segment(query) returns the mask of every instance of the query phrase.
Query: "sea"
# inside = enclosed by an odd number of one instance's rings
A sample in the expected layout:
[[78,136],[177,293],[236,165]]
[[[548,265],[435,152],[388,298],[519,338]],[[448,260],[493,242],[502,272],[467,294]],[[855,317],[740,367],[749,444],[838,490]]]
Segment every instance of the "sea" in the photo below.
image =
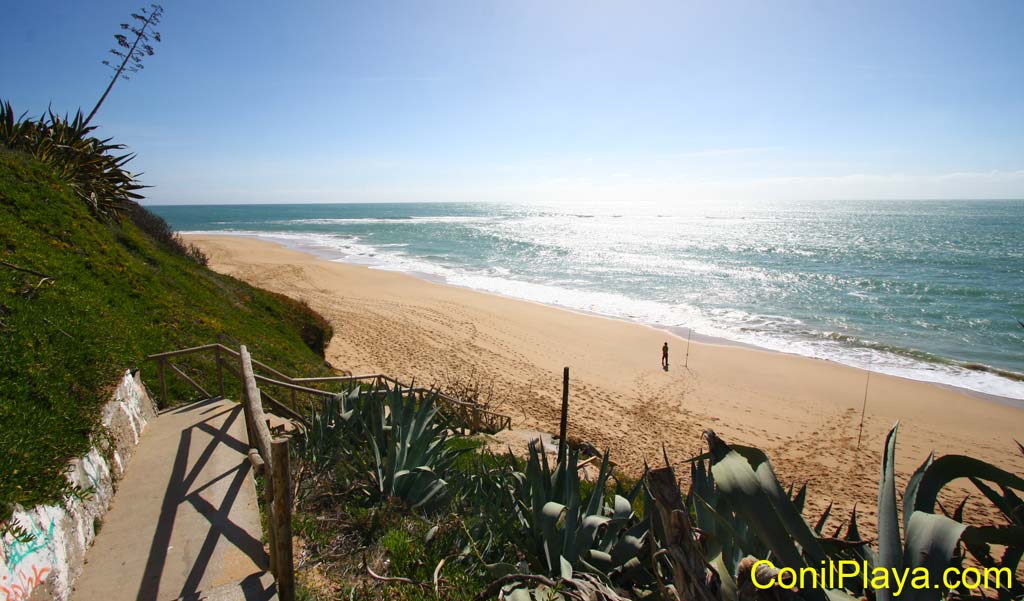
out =
[[830,360],[883,373],[959,387],[1024,403],[1024,299],[1024,201],[868,201],[745,202],[672,204],[643,202],[558,205],[470,203],[325,204],[150,206],[177,231],[258,237],[337,261],[405,273],[468,288],[665,328],[683,335],[708,336],[767,349]]

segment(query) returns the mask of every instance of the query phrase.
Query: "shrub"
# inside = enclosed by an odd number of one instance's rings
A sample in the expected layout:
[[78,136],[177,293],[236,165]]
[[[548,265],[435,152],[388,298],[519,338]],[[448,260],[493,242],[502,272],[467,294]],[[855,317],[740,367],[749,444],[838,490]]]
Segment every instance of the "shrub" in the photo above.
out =
[[201,266],[208,266],[208,258],[202,250],[196,246],[183,240],[178,234],[174,232],[163,218],[153,213],[134,201],[126,201],[122,208],[122,215],[133,223],[142,231],[167,250],[192,260]]

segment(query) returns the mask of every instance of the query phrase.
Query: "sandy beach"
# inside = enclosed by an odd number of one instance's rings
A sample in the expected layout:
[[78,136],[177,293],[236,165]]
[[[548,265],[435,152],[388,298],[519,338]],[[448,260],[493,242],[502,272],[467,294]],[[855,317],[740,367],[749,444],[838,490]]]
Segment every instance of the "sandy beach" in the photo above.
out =
[[[1018,473],[1024,472],[1024,460],[1013,439],[1024,440],[1024,410],[954,389],[875,373],[870,374],[862,443],[857,449],[858,429],[868,372],[835,363],[732,345],[691,341],[649,326],[584,314],[427,281],[409,275],[332,262],[265,241],[244,237],[192,235],[186,237],[209,254],[211,268],[264,288],[304,300],[331,321],[336,331],[326,356],[334,366],[354,372],[382,372],[427,385],[470,376],[493,384],[497,410],[512,416],[514,428],[557,432],[563,366],[571,367],[569,434],[611,451],[613,457],[627,472],[639,473],[645,461],[660,463],[662,443],[675,462],[701,452],[701,432],[708,427],[727,441],[764,448],[782,482],[809,482],[808,515],[816,516],[830,501],[835,503],[829,528],[846,519],[855,502],[868,530],[873,530],[881,450],[886,432],[897,419],[901,422],[897,453],[900,491],[908,476],[933,449],[938,454],[968,454]],[[670,348],[670,369],[661,370],[661,346],[667,341]],[[968,504],[981,512],[984,504]]]

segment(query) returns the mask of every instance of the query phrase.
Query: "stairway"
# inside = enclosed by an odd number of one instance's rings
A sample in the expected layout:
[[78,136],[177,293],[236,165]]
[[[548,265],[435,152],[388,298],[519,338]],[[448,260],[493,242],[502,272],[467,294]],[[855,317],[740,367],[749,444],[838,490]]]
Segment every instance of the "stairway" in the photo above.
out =
[[71,601],[115,601],[230,600],[264,601],[277,599],[273,578],[267,571],[269,561],[263,547],[260,517],[254,480],[247,456],[248,449],[242,406],[230,400],[215,398],[164,411],[147,426],[92,548],[88,551],[84,570],[72,593]]

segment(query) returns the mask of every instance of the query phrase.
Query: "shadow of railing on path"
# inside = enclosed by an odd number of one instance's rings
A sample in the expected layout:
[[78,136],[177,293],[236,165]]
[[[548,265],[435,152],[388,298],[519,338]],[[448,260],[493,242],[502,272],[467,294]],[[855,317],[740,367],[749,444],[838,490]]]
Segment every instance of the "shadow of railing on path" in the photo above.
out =
[[[394,388],[401,394],[432,393],[445,413],[464,431],[496,432],[511,427],[511,418],[436,391],[413,388],[383,374],[302,378],[292,378],[252,358],[244,344],[236,351],[218,343],[148,356],[157,363],[162,407],[168,405],[166,372],[177,375],[206,399],[168,412],[177,413],[194,410],[223,398],[225,391],[225,371],[235,376],[241,385],[240,406],[210,416],[182,432],[170,482],[165,493],[160,521],[150,548],[150,557],[136,601],[155,601],[160,579],[166,566],[166,555],[180,504],[187,502],[208,520],[210,527],[178,597],[195,596],[219,541],[224,538],[251,558],[256,565],[268,568],[276,579],[276,592],[282,601],[294,601],[294,572],[291,523],[292,499],[289,448],[290,436],[275,429],[273,435],[264,411],[264,401],[269,411],[291,422],[294,428],[308,429],[311,421],[296,410],[300,396],[318,400],[335,397],[340,392],[320,389],[316,386],[342,386],[346,392],[367,382],[376,388]],[[263,500],[269,545],[269,566],[265,560],[262,543],[229,520],[230,511],[250,470],[257,476],[263,476]],[[197,354],[213,354],[216,373],[216,396],[212,395],[202,384],[175,363],[183,357]],[[196,486],[200,474],[219,444],[226,444],[246,458],[237,467],[223,472]],[[226,478],[232,479],[222,500],[217,507],[201,494]],[[188,460],[197,430],[211,437],[190,470]],[[240,411],[244,415],[246,441],[237,440],[228,433]],[[284,390],[290,397],[292,407],[282,403],[266,392],[266,387]],[[250,582],[253,594],[263,594],[270,590]],[[212,425],[213,420],[229,413],[219,428]],[[212,407],[203,411],[201,415],[214,411]]]
[[[181,590],[176,592],[176,598],[199,594],[199,587],[213,556],[217,543],[223,538],[246,555],[262,570],[269,568],[262,543],[230,519],[231,512],[251,467],[247,457],[248,445],[230,434],[231,428],[242,412],[242,406],[235,406],[207,416],[201,421],[181,432],[171,474],[163,498],[159,521],[151,543],[147,563],[137,596],[137,601],[158,601],[159,587],[166,565],[168,552],[181,504],[188,503],[209,522],[209,528]],[[237,453],[238,465],[219,474],[207,476],[204,471],[220,445],[225,445]],[[223,406],[214,405],[219,399],[213,398],[187,405],[170,411],[179,414],[197,409],[208,404],[213,406],[199,413],[203,415]],[[205,496],[220,497],[215,493],[203,496],[227,477],[231,481],[216,507]],[[202,437],[196,435],[197,429],[210,438],[190,466],[189,457],[202,442]],[[219,426],[213,425],[222,420]]]

